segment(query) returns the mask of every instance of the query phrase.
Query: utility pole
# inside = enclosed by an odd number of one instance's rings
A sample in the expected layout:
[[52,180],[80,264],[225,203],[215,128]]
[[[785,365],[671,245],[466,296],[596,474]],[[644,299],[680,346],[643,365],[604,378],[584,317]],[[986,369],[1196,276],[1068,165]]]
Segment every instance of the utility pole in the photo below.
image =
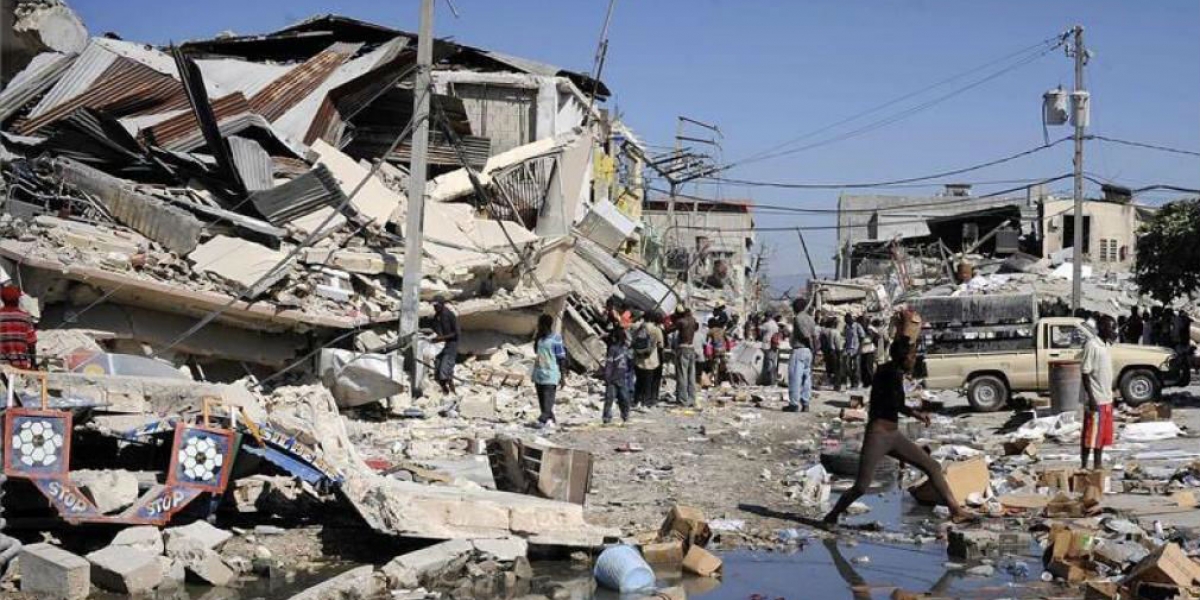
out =
[[399,326],[399,341],[407,359],[407,372],[414,397],[419,395],[422,382],[416,377],[419,354],[416,347],[419,304],[419,293],[422,271],[424,198],[426,190],[430,103],[432,90],[432,61],[434,0],[422,0],[414,90],[414,129],[409,179],[405,237],[405,253]]
[[1085,112],[1089,103],[1085,97],[1084,80],[1084,68],[1087,58],[1087,52],[1083,46],[1083,26],[1076,25],[1073,29],[1073,42],[1071,51],[1074,59],[1074,85],[1071,106],[1074,129],[1074,224],[1072,290],[1072,311],[1078,311],[1081,305],[1083,252],[1084,235],[1083,228],[1083,152]]
[[[677,224],[675,220],[675,210],[676,196],[679,185],[679,180],[675,177],[669,177],[668,179],[670,186],[670,197],[668,203],[668,213],[667,218],[668,226],[668,230],[673,232]],[[684,122],[684,118],[680,115],[677,122],[677,129],[675,137],[674,156],[679,157],[682,152],[682,141]],[[668,248],[672,248],[671,241],[663,239],[664,246]]]

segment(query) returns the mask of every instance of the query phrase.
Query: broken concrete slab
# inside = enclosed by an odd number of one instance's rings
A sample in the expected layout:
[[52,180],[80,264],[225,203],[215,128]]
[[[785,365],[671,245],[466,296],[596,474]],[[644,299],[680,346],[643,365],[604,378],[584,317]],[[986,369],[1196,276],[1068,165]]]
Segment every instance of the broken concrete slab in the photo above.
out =
[[192,262],[195,270],[205,273],[211,273],[237,287],[242,294],[250,298],[255,297],[280,280],[287,272],[286,267],[281,264],[287,255],[264,246],[244,239],[220,235],[200,245],[187,258]]
[[185,548],[188,543],[195,542],[206,549],[215,550],[234,536],[232,533],[213,526],[205,521],[198,520],[187,525],[165,529],[166,547],[168,554],[172,554],[172,548]]
[[363,184],[361,189],[351,199],[350,205],[369,222],[379,227],[385,226],[389,218],[404,202],[403,198],[389,188],[376,176],[367,177],[369,171],[360,165],[356,161],[322,140],[316,140],[311,147],[311,152],[316,155],[318,164],[324,165],[338,182],[346,196],[350,196],[357,186]]
[[450,540],[396,557],[380,569],[392,588],[411,589],[418,587],[424,583],[436,578],[438,574],[448,570],[457,562],[463,561],[476,549],[469,540]]
[[70,472],[70,478],[103,514],[111,514],[132,506],[138,497],[138,481],[136,476],[133,472],[122,470],[79,470]]
[[113,539],[109,546],[125,547],[145,552],[155,556],[163,554],[165,547],[162,533],[158,527],[147,525],[130,527],[120,531]]
[[377,576],[372,566],[365,565],[352,569],[318,584],[292,596],[289,600],[356,600],[376,597],[386,590],[386,586],[382,576]]
[[505,562],[514,561],[519,557],[527,556],[528,550],[528,542],[521,538],[513,537],[485,539],[474,539],[469,541],[477,551],[493,556],[497,560]]
[[183,564],[187,580],[217,587],[225,587],[234,581],[236,574],[221,558],[217,552],[209,548],[205,547],[204,543],[194,539],[182,538],[172,544],[169,540],[167,546],[167,555]]
[[402,357],[397,354],[362,354],[346,350],[324,349],[319,355],[318,370],[324,383],[329,388],[340,407],[354,407],[376,402],[406,391],[407,377],[404,370]]
[[90,594],[91,584],[91,564],[84,558],[47,543],[40,543],[23,547],[18,559],[21,591],[42,598],[57,600],[84,600]]
[[350,439],[345,422],[338,413],[335,401],[327,389],[319,386],[280,387],[267,402],[272,408],[268,422],[279,431],[305,439],[319,440],[325,459],[345,475],[341,490],[370,527],[384,534],[433,539],[492,538],[518,536],[533,544],[590,548],[600,545],[605,537],[617,535],[615,530],[591,525],[585,520],[583,506],[524,495],[480,489],[429,486],[380,476],[364,463]]
[[204,224],[193,215],[184,210],[132,189],[127,181],[109,175],[101,171],[67,158],[59,158],[55,162],[64,183],[73,186],[95,198],[118,220],[148,238],[179,254],[187,254],[196,248]]
[[91,579],[100,588],[114,592],[135,595],[149,592],[162,583],[163,573],[157,555],[129,547],[119,546],[110,546],[86,555],[91,565]]

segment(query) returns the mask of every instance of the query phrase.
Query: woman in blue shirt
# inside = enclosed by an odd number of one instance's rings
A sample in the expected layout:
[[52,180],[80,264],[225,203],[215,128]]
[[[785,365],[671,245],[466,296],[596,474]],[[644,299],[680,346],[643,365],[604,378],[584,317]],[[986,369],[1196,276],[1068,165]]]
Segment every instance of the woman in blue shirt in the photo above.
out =
[[532,374],[532,380],[535,386],[541,413],[538,419],[539,424],[545,428],[552,428],[557,424],[553,412],[557,387],[561,384],[563,368],[566,361],[566,353],[560,336],[553,332],[553,316],[544,314],[539,317],[535,339],[535,347],[536,357]]

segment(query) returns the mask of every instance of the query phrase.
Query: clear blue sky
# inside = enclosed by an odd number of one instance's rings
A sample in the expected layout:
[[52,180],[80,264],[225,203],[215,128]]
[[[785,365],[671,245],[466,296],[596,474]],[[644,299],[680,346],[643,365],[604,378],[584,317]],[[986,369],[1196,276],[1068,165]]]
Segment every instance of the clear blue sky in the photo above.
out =
[[[618,0],[604,79],[616,94],[610,102],[648,143],[671,144],[677,114],[721,125],[726,159],[735,160],[1050,37],[1079,22],[1086,28],[1086,43],[1096,53],[1087,72],[1093,99],[1092,133],[1200,151],[1200,1],[1061,0],[1052,2],[1033,0],[808,0]],[[829,182],[876,180],[920,175],[982,162],[1041,144],[1040,97],[1045,89],[1072,82],[1072,62],[1057,51],[928,110],[856,138],[737,169],[730,176],[753,179]],[[211,36],[225,30],[248,34],[270,30],[317,13],[334,12],[410,30],[417,29],[417,0],[209,0],[202,2],[163,2],[159,0],[75,0],[71,2],[94,34],[112,30],[127,39],[159,43]],[[442,1],[438,3],[437,35],[583,71],[590,69],[607,0],[453,0],[461,15],[456,20]],[[1088,146],[1086,170],[1135,187],[1155,182],[1200,188],[1200,158],[1095,144]],[[979,181],[1056,175],[1071,170],[1069,143],[1032,157],[959,178]],[[838,192],[725,188],[720,193],[765,203],[834,208]],[[805,272],[795,235],[763,234],[772,249],[771,272],[781,275]],[[809,244],[821,271],[829,270],[835,246],[833,232],[813,232]],[[833,217],[761,214],[759,226],[829,225]],[[876,119],[933,96],[925,96],[872,117]],[[1069,134],[1068,128],[1053,128],[1051,138]],[[896,195],[932,190],[894,190]],[[1069,191],[1069,180],[1053,187]]]

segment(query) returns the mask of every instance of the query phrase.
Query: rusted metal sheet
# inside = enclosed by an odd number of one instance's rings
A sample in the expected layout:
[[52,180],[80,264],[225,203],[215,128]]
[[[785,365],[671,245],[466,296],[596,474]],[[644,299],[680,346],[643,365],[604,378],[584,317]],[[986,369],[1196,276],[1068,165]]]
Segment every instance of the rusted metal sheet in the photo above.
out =
[[189,108],[188,101],[182,87],[178,81],[151,68],[125,58],[117,58],[93,84],[80,94],[55,106],[35,117],[22,122],[17,127],[18,132],[27,135],[82,108],[88,108],[108,113],[115,118]]
[[261,90],[248,100],[252,110],[270,121],[274,121],[284,115],[288,110],[310,94],[341,65],[357,52],[362,45],[358,44],[335,43],[331,47],[299,65]]
[[29,113],[29,118],[35,118],[61,103],[81,94],[98,80],[118,58],[116,54],[92,40],[77,57],[70,67],[54,85],[34,106]]
[[[312,144],[317,138],[339,148],[346,122],[399,83],[411,77],[415,70],[416,51],[406,47],[407,38],[393,41],[387,55],[371,70],[333,89],[324,99],[304,138],[304,144]],[[434,56],[435,62],[442,58]]]
[[[144,141],[148,144],[171,150],[185,151],[179,147],[178,141],[196,136],[199,132],[199,124],[195,116],[191,111],[187,111],[157,124],[142,130],[141,135]],[[217,99],[210,104],[219,124],[237,115],[250,112],[249,102],[239,91]]]

